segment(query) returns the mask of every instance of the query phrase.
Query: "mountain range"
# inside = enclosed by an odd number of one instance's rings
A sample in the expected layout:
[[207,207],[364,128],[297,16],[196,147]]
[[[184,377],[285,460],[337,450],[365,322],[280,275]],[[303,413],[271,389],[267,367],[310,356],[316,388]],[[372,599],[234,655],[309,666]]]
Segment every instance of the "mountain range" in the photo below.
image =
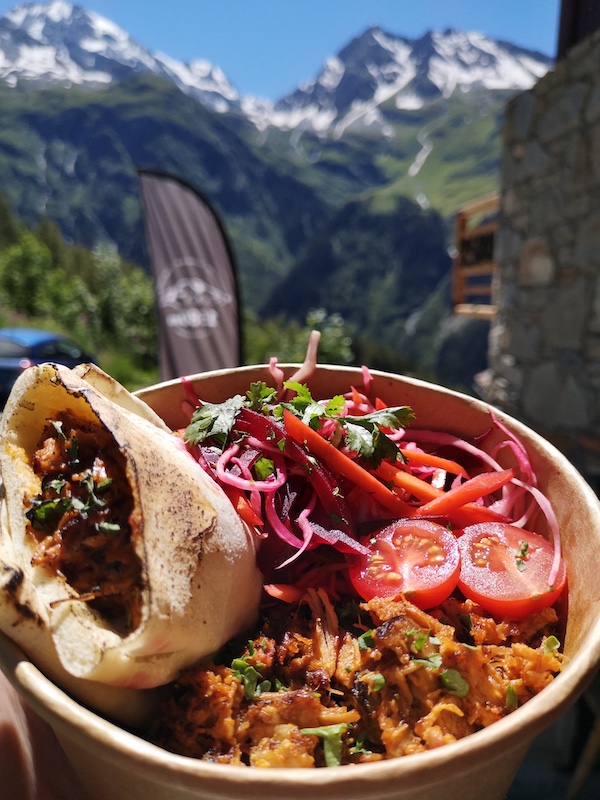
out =
[[[504,105],[512,94],[529,88],[553,65],[550,58],[474,32],[432,31],[414,40],[372,26],[327,60],[318,74],[278,101],[240,95],[218,66],[201,59],[186,64],[148,49],[109,20],[64,0],[44,4],[30,3],[14,7],[0,22],[0,182],[16,214],[32,223],[43,214],[54,220],[67,238],[90,247],[107,240],[115,245],[123,257],[148,268],[135,168],[150,167],[180,175],[207,194],[223,218],[237,258],[244,303],[259,314],[302,315],[312,304],[343,314],[362,336],[392,349],[410,350],[427,302],[439,305],[444,319],[448,312],[448,300],[435,301],[436,293],[447,296],[452,215],[458,205],[497,188],[500,135]],[[403,286],[403,299],[393,325],[382,325],[381,315],[358,315],[354,304],[342,298],[364,288],[353,285],[358,273],[370,297],[383,299],[391,284]],[[426,235],[428,229],[439,250],[423,271],[415,237]],[[306,270],[307,256],[327,271],[302,290],[302,304],[294,288]],[[388,271],[368,261],[373,253],[390,264]],[[439,330],[435,332],[431,353],[443,351]],[[348,224],[361,234],[349,248]]]

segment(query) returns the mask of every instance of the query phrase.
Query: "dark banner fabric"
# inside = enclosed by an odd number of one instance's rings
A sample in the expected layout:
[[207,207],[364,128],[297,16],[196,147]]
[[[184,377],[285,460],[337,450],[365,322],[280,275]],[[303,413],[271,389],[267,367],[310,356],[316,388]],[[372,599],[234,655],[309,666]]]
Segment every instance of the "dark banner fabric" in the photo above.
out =
[[140,168],[138,172],[145,230],[153,268],[157,301],[160,375],[161,381],[210,370],[239,366],[241,362],[240,309],[234,259],[222,224],[207,200],[195,189],[176,176]]

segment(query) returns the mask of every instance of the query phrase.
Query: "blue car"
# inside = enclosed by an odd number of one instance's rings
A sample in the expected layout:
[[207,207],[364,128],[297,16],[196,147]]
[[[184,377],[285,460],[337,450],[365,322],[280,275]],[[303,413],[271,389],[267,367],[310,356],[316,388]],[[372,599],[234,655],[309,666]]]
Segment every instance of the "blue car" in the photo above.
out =
[[0,403],[4,404],[17,377],[28,367],[45,362],[55,362],[69,367],[73,367],[81,363],[96,361],[93,356],[85,352],[68,338],[56,333],[36,329],[16,328],[0,328]]

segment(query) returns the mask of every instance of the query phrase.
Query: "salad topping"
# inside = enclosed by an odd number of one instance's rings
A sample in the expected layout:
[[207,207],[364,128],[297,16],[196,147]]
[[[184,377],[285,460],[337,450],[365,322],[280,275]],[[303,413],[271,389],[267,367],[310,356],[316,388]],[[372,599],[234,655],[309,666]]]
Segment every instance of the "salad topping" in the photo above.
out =
[[489,433],[501,432],[500,443],[488,451],[484,441],[467,441],[451,434],[414,428],[414,412],[406,405],[389,407],[371,392],[371,374],[363,367],[363,386],[325,400],[316,400],[305,383],[315,365],[314,341],[302,369],[287,382],[272,359],[273,387],[258,381],[245,393],[218,405],[200,401],[183,381],[194,408],[183,436],[191,453],[226,492],[240,515],[262,538],[258,561],[266,583],[260,618],[248,636],[230,643],[213,662],[186,669],[167,694],[152,740],[178,753],[221,763],[262,767],[323,767],[372,761],[414,753],[455,741],[511,713],[540,690],[561,670],[559,603],[567,580],[556,521],[551,505],[539,488],[524,446],[491,412]]

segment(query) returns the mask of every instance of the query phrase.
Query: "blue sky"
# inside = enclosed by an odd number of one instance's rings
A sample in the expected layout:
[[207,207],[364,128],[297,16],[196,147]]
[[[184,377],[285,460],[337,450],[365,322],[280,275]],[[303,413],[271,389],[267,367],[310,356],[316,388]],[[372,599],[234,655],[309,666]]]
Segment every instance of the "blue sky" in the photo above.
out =
[[[414,38],[431,29],[440,30],[451,27],[463,30],[478,30],[494,38],[501,39],[555,56],[561,0],[89,0],[74,3],[107,17],[124,29],[139,43],[183,61],[204,58],[221,67],[229,79],[242,94],[252,94],[276,100],[301,83],[314,77],[326,59],[371,25],[379,25],[391,33]],[[0,1],[0,16],[19,3]]]

